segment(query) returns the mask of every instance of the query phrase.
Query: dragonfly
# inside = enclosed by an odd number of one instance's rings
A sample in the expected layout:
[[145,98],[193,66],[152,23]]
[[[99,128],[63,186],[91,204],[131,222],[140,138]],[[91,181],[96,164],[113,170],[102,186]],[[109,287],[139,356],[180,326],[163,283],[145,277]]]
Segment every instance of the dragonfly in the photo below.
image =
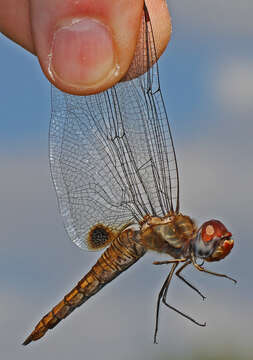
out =
[[[167,300],[168,289],[174,274],[204,299],[204,295],[181,274],[182,270],[191,264],[199,271],[237,281],[226,275],[210,271],[203,266],[205,262],[214,262],[225,258],[233,247],[232,235],[221,221],[214,219],[208,220],[198,227],[190,217],[181,213],[179,203],[179,173],[175,150],[170,127],[161,91],[155,43],[150,16],[145,3],[139,39],[137,46],[139,56],[135,56],[130,71],[121,82],[104,92],[86,97],[66,94],[52,87],[52,112],[49,137],[49,153],[51,173],[65,227],[71,240],[82,249],[99,250],[106,248],[95,264],[90,270],[67,295],[42,318],[23,344],[26,345],[43,337],[48,330],[53,328],[77,308],[98,292],[106,285],[144,256],[149,250],[170,256],[168,260],[153,262],[157,265],[170,265],[170,271],[158,295],[155,320],[154,343],[157,343],[160,305],[163,304],[199,326],[206,326],[169,304]],[[141,69],[141,75],[137,77],[133,75],[136,68]]]

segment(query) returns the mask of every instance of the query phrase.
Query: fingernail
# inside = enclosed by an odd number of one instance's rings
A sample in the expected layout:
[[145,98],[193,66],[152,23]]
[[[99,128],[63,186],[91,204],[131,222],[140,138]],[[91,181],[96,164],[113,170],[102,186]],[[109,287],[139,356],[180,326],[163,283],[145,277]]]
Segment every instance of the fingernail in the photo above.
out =
[[81,19],[72,19],[70,24],[65,25],[56,30],[53,40],[50,57],[50,72],[53,77],[56,75],[63,82],[69,85],[79,88],[84,88],[91,87],[101,82],[115,71],[115,63],[114,48],[110,32],[107,27],[97,20],[89,18],[83,18]]

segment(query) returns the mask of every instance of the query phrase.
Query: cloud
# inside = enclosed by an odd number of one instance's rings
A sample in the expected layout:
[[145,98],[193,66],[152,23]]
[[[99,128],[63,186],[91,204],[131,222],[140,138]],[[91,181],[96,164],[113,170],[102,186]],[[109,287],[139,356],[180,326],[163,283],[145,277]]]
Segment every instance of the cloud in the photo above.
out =
[[[250,114],[250,119],[253,109],[253,59],[251,62],[249,58],[239,58],[236,57],[232,58],[225,58],[217,67],[216,72],[213,76],[213,94],[218,104],[220,104],[224,109],[230,113],[243,114]],[[241,118],[242,121],[243,116]]]
[[169,8],[172,14],[173,23],[176,29],[179,30],[183,27],[188,29],[188,31],[196,31],[202,34],[211,31],[220,34],[224,34],[236,36],[239,35],[244,36],[248,35],[249,36],[253,34],[253,24],[252,20],[253,14],[253,4],[252,0],[242,0],[244,1],[232,0],[184,0],[179,1],[175,0],[167,0]]

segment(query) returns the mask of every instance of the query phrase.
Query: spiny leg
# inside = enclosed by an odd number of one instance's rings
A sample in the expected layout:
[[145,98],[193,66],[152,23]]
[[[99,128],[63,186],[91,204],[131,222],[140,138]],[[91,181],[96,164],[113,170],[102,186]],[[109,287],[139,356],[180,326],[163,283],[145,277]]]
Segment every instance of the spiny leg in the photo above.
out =
[[226,278],[232,281],[236,284],[237,282],[238,281],[232,278],[227,275],[214,272],[208,270],[201,266],[197,264],[195,259],[192,255],[192,260],[193,264],[197,270],[210,274],[215,276],[222,277]]
[[169,284],[165,287],[165,291],[163,293],[162,302],[169,308],[173,310],[182,316],[186,318],[194,323],[199,326],[204,327],[206,326],[206,321],[205,323],[201,323],[197,321],[188,315],[182,312],[174,307],[170,305],[166,302],[166,298]]
[[174,262],[168,276],[167,277],[159,293],[157,301],[156,312],[155,328],[154,337],[154,343],[157,344],[157,340],[158,324],[159,319],[160,303],[162,298],[164,294],[165,289],[168,288],[174,272],[178,264],[177,262]]
[[178,313],[182,316],[190,320],[194,323],[198,325],[203,327],[206,326],[206,323],[200,323],[195,320],[186,314],[173,307],[166,302],[166,299],[168,288],[170,284],[173,274],[175,270],[178,265],[178,261],[174,261],[174,262],[171,269],[169,274],[166,279],[159,293],[157,301],[156,314],[155,330],[154,335],[154,343],[157,343],[157,337],[158,327],[159,315],[160,305],[161,299],[166,306]]
[[181,262],[185,262],[187,260],[185,259],[174,259],[174,260],[158,261],[153,262],[154,265],[162,265],[166,264],[177,263],[177,264]]
[[205,296],[195,287],[189,282],[181,275],[180,274],[183,269],[187,266],[193,262],[190,260],[188,261],[181,267],[177,270],[176,275],[177,276],[185,283],[191,288],[199,294],[202,298],[204,301],[206,298],[206,296]]
[[[161,261],[157,261],[153,262],[154,265],[158,265],[169,264],[174,263],[187,262],[176,272],[176,275],[190,287],[198,293],[202,298],[204,301],[206,298],[206,296],[205,296],[196,288],[184,278],[180,274],[181,271],[188,265],[192,263],[191,259],[186,262],[186,259],[175,259],[173,260]],[[166,292],[165,297],[166,299],[167,293],[167,292]]]

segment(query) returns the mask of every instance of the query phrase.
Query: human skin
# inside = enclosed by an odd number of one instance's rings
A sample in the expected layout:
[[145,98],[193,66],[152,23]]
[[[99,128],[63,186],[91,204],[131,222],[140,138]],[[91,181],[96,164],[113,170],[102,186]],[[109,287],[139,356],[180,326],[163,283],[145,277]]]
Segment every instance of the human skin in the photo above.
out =
[[[38,57],[39,62],[45,75],[52,84],[64,91],[74,94],[87,95],[103,91],[118,82],[126,73],[133,59],[140,27],[140,23],[143,12],[143,0],[0,0],[0,31],[18,44]],[[146,0],[146,4],[149,10],[154,32],[158,58],[166,47],[171,35],[171,21],[165,0]],[[135,74],[140,71],[135,69]]]

